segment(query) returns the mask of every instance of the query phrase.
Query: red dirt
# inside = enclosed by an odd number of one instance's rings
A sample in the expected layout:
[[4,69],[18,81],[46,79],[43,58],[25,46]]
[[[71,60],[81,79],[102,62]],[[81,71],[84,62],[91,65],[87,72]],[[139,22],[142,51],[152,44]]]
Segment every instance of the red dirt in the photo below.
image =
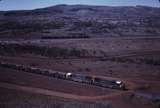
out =
[[39,88],[55,91],[64,93],[68,93],[77,95],[82,96],[98,96],[110,94],[112,90],[112,93],[113,92],[117,90],[113,90],[102,88],[98,87],[84,84],[74,83],[69,81],[61,80],[44,76],[38,75],[33,74],[24,72],[20,72],[13,70],[8,69],[0,68],[0,74],[1,72],[0,80],[1,82],[5,82],[19,85],[26,86],[34,87]]
[[[9,63],[13,63],[35,67],[51,69],[56,71],[67,72],[73,72],[83,74],[87,74],[91,75],[115,78],[123,80],[126,84],[128,89],[130,90],[122,92],[117,90],[107,89],[102,88],[84,84],[75,83],[68,81],[60,80],[39,75],[35,75],[30,73],[22,72],[17,71],[4,68],[0,68],[0,82],[5,83],[13,84],[17,86],[23,86],[31,88],[38,88],[43,90],[47,90],[55,93],[57,92],[61,94],[61,99],[63,96],[63,94],[67,94],[71,99],[73,95],[77,98],[73,98],[78,100],[78,97],[84,97],[87,99],[97,99],[105,101],[109,101],[117,108],[136,108],[134,107],[141,108],[158,108],[158,104],[147,98],[143,98],[132,95],[138,91],[146,92],[150,94],[151,93],[159,93],[160,89],[160,65],[156,65],[141,63],[122,62],[114,61],[93,59],[89,58],[67,59],[61,59],[49,58],[36,55],[32,54],[17,54],[17,56],[0,56],[0,61],[4,61]],[[105,39],[73,40],[69,40],[35,41],[15,42],[21,44],[26,43],[41,46],[71,48],[85,49],[90,50],[94,50],[98,52],[101,51],[105,52],[106,55],[111,56],[119,56],[123,58],[137,59],[138,58],[155,58],[157,61],[159,57],[160,58],[159,54],[160,45],[159,38],[151,39],[136,38],[128,39],[122,39],[119,38],[115,39]]]

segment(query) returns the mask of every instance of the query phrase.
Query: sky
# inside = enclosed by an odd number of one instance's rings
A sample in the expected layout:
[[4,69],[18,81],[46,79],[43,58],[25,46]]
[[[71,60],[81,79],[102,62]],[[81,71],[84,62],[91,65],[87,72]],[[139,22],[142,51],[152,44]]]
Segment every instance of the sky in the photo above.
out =
[[156,7],[160,7],[160,3],[159,0],[3,0],[1,1],[0,2],[0,10],[27,10],[39,8],[47,7],[59,4],[72,4],[70,5],[77,4],[94,5],[98,5],[111,6],[131,6],[142,5]]

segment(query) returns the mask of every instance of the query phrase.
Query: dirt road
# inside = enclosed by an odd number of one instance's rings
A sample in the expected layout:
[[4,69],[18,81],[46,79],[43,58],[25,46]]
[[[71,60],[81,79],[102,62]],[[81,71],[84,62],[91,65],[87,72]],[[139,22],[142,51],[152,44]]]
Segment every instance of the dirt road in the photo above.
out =
[[115,96],[120,95],[123,93],[125,93],[121,91],[120,93],[120,91],[115,93],[109,95],[97,96],[92,96],[94,97],[88,96],[82,96],[70,94],[59,92],[54,91],[40,88],[25,86],[18,85],[4,82],[0,82],[0,86],[1,88],[5,88],[14,90],[23,91],[34,93],[38,93],[39,94],[53,96],[65,98],[80,100],[90,100],[90,101],[92,100],[103,99]]

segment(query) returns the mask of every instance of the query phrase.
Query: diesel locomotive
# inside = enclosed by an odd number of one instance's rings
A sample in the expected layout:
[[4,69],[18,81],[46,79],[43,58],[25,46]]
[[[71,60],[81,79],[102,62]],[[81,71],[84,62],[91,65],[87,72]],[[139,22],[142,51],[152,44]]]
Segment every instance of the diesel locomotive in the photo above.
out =
[[0,66],[2,67],[9,68],[21,71],[23,71],[31,73],[44,75],[50,77],[56,78],[59,79],[68,80],[81,83],[89,84],[101,87],[107,88],[118,89],[125,90],[125,85],[122,81],[114,80],[108,80],[103,78],[90,76],[86,75],[78,74],[70,73],[58,72],[50,70],[37,68],[33,67],[27,67],[22,65],[12,64],[4,63],[0,62]]

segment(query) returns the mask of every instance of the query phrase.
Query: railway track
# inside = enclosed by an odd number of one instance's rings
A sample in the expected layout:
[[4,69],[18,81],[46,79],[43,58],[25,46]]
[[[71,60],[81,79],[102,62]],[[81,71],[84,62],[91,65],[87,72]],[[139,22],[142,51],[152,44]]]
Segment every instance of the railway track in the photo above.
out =
[[[0,82],[0,88],[4,88],[12,90],[15,90],[27,92],[38,94],[46,95],[49,96],[53,96],[65,98],[70,99],[81,100],[90,101],[94,100],[93,101],[101,99],[107,99],[115,96],[115,97],[123,94],[126,93],[126,92],[120,91],[118,91],[114,93],[105,95],[95,96],[82,96],[73,94],[58,92],[46,89],[34,87],[25,86],[14,84],[12,84],[4,82]],[[126,91],[128,92],[132,92],[130,91]]]
[[90,76],[83,75],[79,74],[67,73],[59,72],[46,69],[37,68],[24,66],[23,65],[11,64],[3,62],[0,62],[0,66],[6,68],[8,68],[21,71],[37,74],[46,76],[55,78],[65,80],[67,80],[79,83],[83,83],[92,85],[101,87],[114,89],[123,90],[127,90],[125,89],[125,85],[122,81],[116,80],[108,80],[103,78]]

